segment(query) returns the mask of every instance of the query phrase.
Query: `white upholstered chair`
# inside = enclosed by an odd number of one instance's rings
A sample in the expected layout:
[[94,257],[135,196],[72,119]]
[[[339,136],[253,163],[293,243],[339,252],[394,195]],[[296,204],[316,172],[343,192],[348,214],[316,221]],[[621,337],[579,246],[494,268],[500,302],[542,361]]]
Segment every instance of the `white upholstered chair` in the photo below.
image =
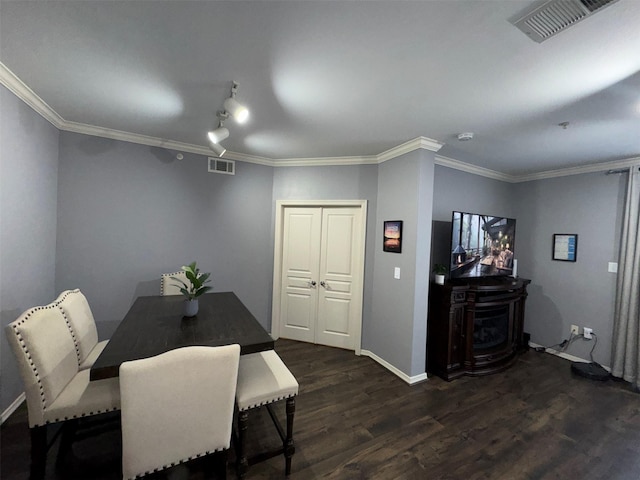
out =
[[188,280],[184,271],[180,271],[178,272],[162,274],[161,277],[161,296],[172,295],[182,295],[180,290],[180,286],[175,286],[180,284],[170,277],[176,277],[188,285],[189,284]]
[[195,458],[220,452],[220,474],[226,474],[226,450],[230,447],[240,348],[238,344],[218,347],[193,346],[180,348],[149,358],[122,363],[120,370],[120,385],[122,401],[122,424],[123,474],[126,479],[135,478],[176,465]]
[[[285,474],[290,475],[292,457],[295,452],[293,437],[293,424],[295,409],[295,397],[298,393],[299,387],[298,382],[275,351],[270,350],[241,356],[240,361],[236,399],[238,410],[238,437],[237,470],[240,478],[244,477],[249,466],[260,461],[282,454],[285,456]],[[246,439],[250,411],[263,405],[267,407],[282,441],[282,448],[269,452],[260,452],[248,458],[246,450]],[[287,424],[285,433],[271,408],[273,403],[286,399],[286,414]]]
[[108,340],[98,342],[98,336],[95,321],[91,310],[87,300],[83,293],[78,289],[63,291],[54,302],[62,309],[67,319],[69,327],[75,343],[79,368],[82,370],[90,368],[107,344]]
[[31,480],[44,478],[47,450],[47,425],[118,410],[120,405],[119,389],[117,379],[109,379],[89,382],[89,370],[79,370],[75,343],[73,339],[63,311],[55,302],[46,306],[35,307],[28,310],[13,322],[6,326],[7,339],[16,357],[25,390],[31,439]]

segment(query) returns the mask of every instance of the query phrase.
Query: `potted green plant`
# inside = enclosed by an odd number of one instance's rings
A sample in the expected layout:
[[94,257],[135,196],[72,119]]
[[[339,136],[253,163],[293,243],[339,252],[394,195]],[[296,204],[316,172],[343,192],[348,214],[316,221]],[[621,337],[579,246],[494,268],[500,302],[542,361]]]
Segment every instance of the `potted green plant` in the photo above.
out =
[[212,287],[204,285],[210,282],[210,273],[200,273],[195,261],[188,265],[180,267],[185,273],[188,284],[178,277],[172,276],[171,279],[175,280],[179,284],[174,284],[181,292],[185,297],[184,312],[184,317],[192,317],[196,315],[198,311],[198,297],[212,289]]
[[448,270],[447,266],[443,264],[435,264],[433,268],[433,272],[435,275],[435,283],[442,285],[444,285],[445,280],[445,276]]

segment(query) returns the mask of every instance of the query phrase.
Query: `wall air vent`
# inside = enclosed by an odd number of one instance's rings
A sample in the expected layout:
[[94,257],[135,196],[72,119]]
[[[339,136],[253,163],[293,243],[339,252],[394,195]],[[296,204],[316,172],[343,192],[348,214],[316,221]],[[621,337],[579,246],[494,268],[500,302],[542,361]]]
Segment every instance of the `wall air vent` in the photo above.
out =
[[546,2],[512,23],[534,41],[540,43],[573,25],[609,5],[619,0],[551,0]]
[[226,174],[231,175],[235,175],[235,162],[232,160],[226,160],[212,157],[208,157],[208,171],[214,173]]

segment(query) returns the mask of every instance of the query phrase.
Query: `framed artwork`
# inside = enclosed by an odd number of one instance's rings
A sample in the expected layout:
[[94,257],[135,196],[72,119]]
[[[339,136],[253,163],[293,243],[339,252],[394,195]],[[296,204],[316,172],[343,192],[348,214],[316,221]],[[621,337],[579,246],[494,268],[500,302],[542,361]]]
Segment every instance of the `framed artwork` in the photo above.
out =
[[403,221],[397,220],[391,221],[384,221],[383,236],[384,234],[383,243],[383,252],[401,253],[402,245],[402,227]]
[[553,248],[552,259],[560,261],[576,262],[577,254],[577,250],[578,234],[553,234]]

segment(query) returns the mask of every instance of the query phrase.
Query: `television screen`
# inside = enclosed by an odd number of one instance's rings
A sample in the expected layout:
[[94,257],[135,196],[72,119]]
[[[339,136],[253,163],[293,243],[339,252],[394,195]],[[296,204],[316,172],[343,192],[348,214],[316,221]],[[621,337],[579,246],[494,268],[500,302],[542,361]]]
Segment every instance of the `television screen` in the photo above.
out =
[[450,278],[461,278],[495,276],[507,276],[512,275],[513,268],[515,237],[515,219],[454,211],[452,215],[452,237],[450,253]]

